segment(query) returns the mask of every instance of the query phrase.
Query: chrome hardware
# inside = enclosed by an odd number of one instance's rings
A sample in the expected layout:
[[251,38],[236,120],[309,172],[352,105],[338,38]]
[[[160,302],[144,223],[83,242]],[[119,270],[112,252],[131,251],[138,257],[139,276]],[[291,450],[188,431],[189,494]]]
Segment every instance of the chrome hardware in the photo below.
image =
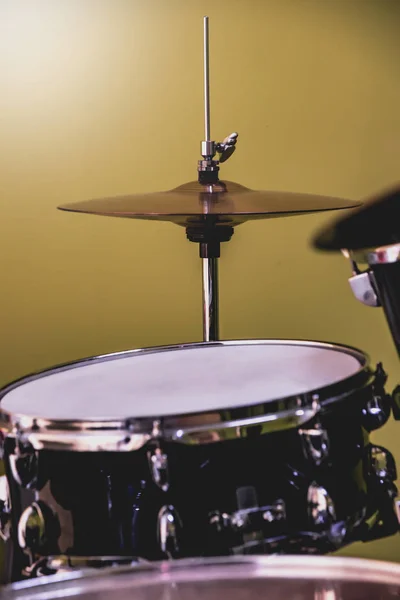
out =
[[217,151],[219,155],[219,162],[224,162],[233,154],[238,135],[237,133],[232,133],[221,142],[217,143],[211,140],[210,105],[210,84],[209,61],[209,20],[207,16],[204,17],[204,42],[203,46],[204,76],[204,109],[205,139],[201,144],[201,151],[204,161],[199,161],[198,172],[209,170],[210,171],[214,170],[218,171],[218,161],[212,161]]
[[25,569],[28,575],[37,577],[42,575],[70,573],[76,571],[80,573],[84,572],[88,570],[125,566],[134,566],[147,563],[147,561],[134,556],[85,556],[63,555],[57,555],[53,556],[48,556],[40,558],[37,562]]
[[40,500],[38,500],[25,509],[20,518],[17,530],[18,543],[21,548],[34,554],[40,551],[44,547],[52,544],[53,539],[57,539],[60,532],[60,528],[58,520],[56,516],[47,504]]
[[387,380],[387,376],[383,368],[381,362],[377,366],[375,373],[375,381],[373,385],[373,396],[362,410],[362,423],[365,429],[370,432],[383,426],[388,420],[391,413],[392,399],[385,391],[384,386]]
[[9,456],[9,462],[12,475],[15,481],[23,488],[30,489],[34,487],[36,483],[37,469],[37,463],[36,454],[33,446],[29,443],[18,440],[15,451],[15,453]]
[[152,477],[155,484],[159,487],[165,492],[169,489],[168,473],[168,456],[164,453],[160,447],[156,447],[148,452],[148,458]]
[[238,133],[234,132],[227,137],[221,142],[216,144],[216,152],[219,153],[219,162],[222,163],[229,159],[235,150],[238,137]]
[[376,289],[377,289],[373,273],[368,271],[367,271],[353,275],[349,280],[349,284],[356,299],[367,306],[373,307],[377,307],[381,306]]
[[335,508],[333,502],[326,489],[314,482],[308,487],[307,499],[308,503],[309,515],[314,525],[329,525],[336,520]]
[[216,145],[214,141],[206,140],[208,141],[202,141],[201,144],[201,154],[206,161],[208,157],[209,157],[213,158],[216,152]]
[[357,261],[371,265],[396,263],[400,261],[400,244],[394,244],[375,248],[371,248],[354,251],[351,252]]
[[0,477],[0,537],[3,541],[7,541],[10,537],[11,531],[11,505],[7,477],[4,475]]
[[384,480],[387,482],[394,482],[397,478],[397,471],[394,458],[390,452],[381,446],[374,445],[370,447],[370,456],[372,472],[380,479]]
[[271,523],[272,522],[284,520],[286,517],[286,508],[284,502],[280,500],[270,507],[266,507],[266,511],[265,508],[262,516],[264,520]]
[[[293,407],[277,412],[237,419],[229,421],[211,422],[197,425],[193,425],[193,419],[186,419],[190,424],[186,425],[184,416],[180,419],[181,423],[180,428],[175,430],[171,436],[173,440],[188,444],[214,443],[231,439],[247,437],[249,431],[254,427],[258,427],[260,434],[263,434],[298,427],[316,416],[320,409],[320,405],[317,399],[314,397],[312,404],[307,406],[299,400]],[[168,429],[166,437],[170,437]]]
[[381,396],[375,396],[367,403],[366,407],[362,409],[362,414],[363,416],[362,423],[365,429],[369,432],[373,431],[383,426],[389,419],[391,411],[391,401],[390,396],[386,395]]
[[168,505],[161,508],[158,514],[158,537],[161,551],[169,557],[171,558],[175,556],[179,553],[179,530],[182,526],[178,513],[172,505]]
[[[218,163],[222,163],[229,159],[235,150],[238,137],[238,133],[234,132],[228,136],[221,142],[217,142],[209,140],[203,140],[201,143],[201,154],[204,160],[199,162],[199,168],[206,171],[206,167],[217,167]],[[217,161],[213,160],[216,153],[220,154]]]
[[229,514],[225,513],[221,513],[217,511],[210,513],[209,520],[210,525],[216,529],[218,533],[225,531],[231,527],[231,518]]
[[299,429],[299,433],[301,437],[304,453],[307,459],[311,459],[315,465],[319,466],[328,456],[329,452],[329,440],[327,432],[318,422],[312,428],[306,429]]
[[[331,525],[328,531],[328,537],[331,542],[338,548],[342,545],[345,538],[348,532],[348,523],[344,521],[340,521],[332,524]],[[353,527],[356,527],[357,519],[352,524]],[[361,522],[359,520],[358,526]]]
[[246,531],[259,530],[262,526],[263,522],[271,523],[286,520],[286,507],[284,501],[280,499],[271,505],[259,506],[238,510],[231,514],[215,511],[209,514],[209,523],[219,532],[229,529],[237,532],[245,530]]
[[38,550],[43,545],[45,538],[45,519],[40,502],[36,502],[23,511],[18,524],[18,543],[21,548],[34,551]]
[[[0,413],[0,421],[7,422],[7,430],[14,432],[18,427],[36,450],[59,450],[82,452],[131,452],[145,448],[147,443],[154,440],[154,418],[116,418],[111,421],[68,420],[38,419],[26,414],[14,414],[7,411],[4,405],[8,394],[23,385],[38,381],[45,376],[58,373],[60,368],[54,368],[11,385],[0,392],[3,407]],[[318,402],[305,393],[288,398],[266,402],[260,411],[261,399],[257,401],[257,405],[237,406],[222,410],[208,409],[197,413],[165,415],[162,419],[162,439],[190,444],[206,444],[250,436],[256,431],[257,435],[291,428],[306,427],[305,423],[315,417],[319,409]],[[370,384],[372,374],[369,358],[358,350],[338,345],[311,341],[287,340],[258,340],[233,340],[210,343],[177,344],[160,349],[154,348],[126,351],[112,355],[97,356],[78,362],[78,367],[85,367],[90,364],[105,364],[109,361],[121,358],[126,359],[148,355],[160,351],[183,351],[211,346],[226,347],[240,346],[246,349],[251,346],[272,346],[276,344],[293,345],[300,348],[321,348],[329,351],[337,350],[353,357],[360,365],[360,369],[354,376],[355,389],[360,390],[365,388]],[[75,369],[76,363],[63,365],[63,370]]]
[[163,433],[162,426],[162,422],[159,420],[154,420],[152,424],[152,426],[151,437],[154,439],[158,439],[162,437]]

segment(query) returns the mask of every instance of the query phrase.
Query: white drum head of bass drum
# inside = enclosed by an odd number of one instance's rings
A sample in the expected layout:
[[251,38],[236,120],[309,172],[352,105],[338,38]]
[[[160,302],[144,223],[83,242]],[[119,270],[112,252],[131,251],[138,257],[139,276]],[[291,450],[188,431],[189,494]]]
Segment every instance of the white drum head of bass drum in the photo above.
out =
[[128,352],[92,359],[43,373],[10,387],[1,400],[0,409],[12,414],[51,420],[97,421],[181,415],[261,404],[322,389],[356,375],[365,365],[365,356],[357,351],[338,346],[313,342],[270,340],[224,342],[213,344],[194,344],[168,348]]

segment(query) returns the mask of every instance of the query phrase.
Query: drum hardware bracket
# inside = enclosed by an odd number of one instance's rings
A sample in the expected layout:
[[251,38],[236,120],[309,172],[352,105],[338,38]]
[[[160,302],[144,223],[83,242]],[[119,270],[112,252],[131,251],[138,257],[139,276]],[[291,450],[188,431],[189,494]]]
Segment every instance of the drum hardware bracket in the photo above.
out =
[[43,576],[48,576],[55,575],[58,571],[48,566],[48,557],[42,557],[30,565],[24,568],[22,573],[24,577],[31,578],[35,578]]
[[320,486],[314,481],[310,485],[308,489],[307,496],[309,516],[314,525],[321,526],[333,523],[336,519],[336,515],[334,505],[332,500],[326,489],[324,487]]
[[249,532],[254,530],[258,530],[262,527],[263,523],[273,523],[277,521],[282,521],[286,519],[286,507],[284,500],[277,500],[274,504],[238,510],[231,514],[225,512],[213,511],[209,516],[209,524],[214,527],[219,534],[230,529],[234,532]]
[[147,454],[152,478],[155,484],[164,492],[168,491],[169,485],[168,458],[167,454],[165,454],[159,445],[157,445],[150,450],[149,450]]
[[179,530],[183,527],[179,516],[175,508],[171,505],[165,505],[160,510],[158,514],[158,537],[161,551],[169,558],[175,558],[179,553]]
[[306,458],[312,460],[314,464],[318,466],[327,459],[329,452],[329,440],[327,431],[323,429],[320,423],[316,423],[313,427],[306,429],[300,429],[298,430],[301,437],[303,449]]
[[380,480],[391,483],[395,482],[397,478],[397,471],[394,458],[389,451],[381,446],[371,445],[369,449],[372,473]]
[[[201,142],[201,153],[203,160],[198,160],[198,180],[200,184],[209,184],[211,185],[219,182],[218,174],[219,170],[219,164],[224,162],[230,158],[235,150],[238,136],[237,132],[233,132],[221,142],[217,142],[209,140],[205,140]],[[218,160],[214,160],[214,156],[218,153],[219,155]]]
[[45,502],[39,500],[34,502],[24,510],[19,520],[17,534],[19,547],[32,556],[44,549],[50,549],[60,534],[60,525],[57,516]]
[[387,380],[387,375],[383,368],[382,363],[378,363],[375,373],[375,380],[372,387],[373,395],[362,410],[363,420],[363,425],[368,432],[375,430],[383,426],[389,419],[392,411],[393,399],[389,394],[386,394],[384,386]]
[[380,307],[381,305],[378,294],[374,274],[370,271],[365,271],[353,275],[349,280],[349,284],[356,299],[365,305],[371,307]]
[[10,454],[9,459],[10,469],[13,477],[17,483],[26,489],[31,489],[35,487],[36,483],[37,461],[35,452],[32,446],[29,443],[21,452],[17,444],[15,454]]

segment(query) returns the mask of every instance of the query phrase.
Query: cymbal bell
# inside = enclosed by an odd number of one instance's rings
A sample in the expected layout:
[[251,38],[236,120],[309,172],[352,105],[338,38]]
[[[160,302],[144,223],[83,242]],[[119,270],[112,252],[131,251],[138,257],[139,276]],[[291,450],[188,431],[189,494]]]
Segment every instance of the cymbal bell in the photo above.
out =
[[362,207],[334,221],[315,235],[312,242],[314,247],[318,249],[331,251],[352,250],[361,250],[385,246],[400,243],[400,183],[397,186],[371,198],[366,200]]
[[209,220],[217,224],[238,225],[248,220],[279,217],[308,213],[353,208],[361,203],[338,198],[289,192],[255,191],[234,182],[219,180],[212,184],[202,184],[196,181],[184,184],[169,191],[121,196],[88,200],[60,206],[61,210],[74,212],[126,218],[168,221],[186,227]]

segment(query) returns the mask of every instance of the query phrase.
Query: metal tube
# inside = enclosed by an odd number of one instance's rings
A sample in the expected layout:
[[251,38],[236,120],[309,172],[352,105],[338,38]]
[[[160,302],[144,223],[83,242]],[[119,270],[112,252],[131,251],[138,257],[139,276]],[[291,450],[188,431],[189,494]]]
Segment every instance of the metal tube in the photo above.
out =
[[210,132],[210,93],[209,70],[209,20],[207,15],[204,18],[204,93],[205,115],[205,141],[211,141]]
[[202,258],[203,276],[203,341],[215,341],[219,339],[219,317],[218,294],[218,258]]

